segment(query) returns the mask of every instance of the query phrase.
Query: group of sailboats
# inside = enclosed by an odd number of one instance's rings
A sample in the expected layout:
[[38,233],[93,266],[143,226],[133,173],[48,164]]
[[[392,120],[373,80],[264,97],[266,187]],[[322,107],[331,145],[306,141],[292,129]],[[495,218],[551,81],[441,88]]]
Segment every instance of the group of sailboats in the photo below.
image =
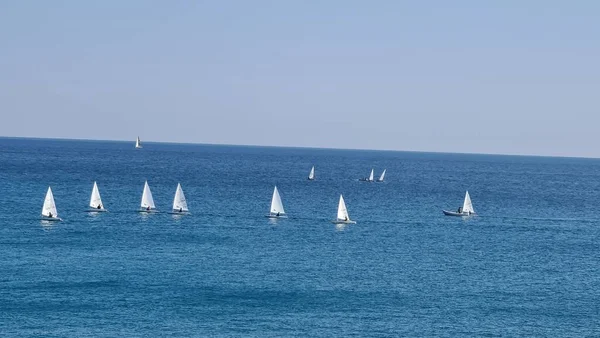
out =
[[[372,169],[369,176],[364,178],[360,178],[359,181],[370,182],[384,182],[385,177],[387,168],[386,170],[385,168],[379,177],[379,178],[375,180],[374,175],[374,169]],[[315,180],[315,166],[312,166],[312,167],[308,176],[308,180]]]
[[[266,217],[273,218],[287,218],[279,191],[275,185],[271,201],[270,213]],[[467,190],[463,206],[459,208],[457,212],[443,210],[443,213],[448,216],[469,216],[476,215],[468,192]],[[356,222],[350,219],[346,205],[342,194],[340,194],[340,199],[339,199],[337,215],[336,219],[332,221],[335,224],[355,224]]]
[[368,177],[360,178],[359,181],[368,182],[384,182],[385,175],[386,173],[386,169],[381,173],[380,177],[376,180],[374,178],[374,169],[372,169],[369,176]]
[[[42,209],[42,219],[49,221],[62,221],[58,214],[51,187],[48,188]],[[279,218],[287,218],[279,191],[275,185],[271,201],[270,211],[267,217],[274,219]],[[186,199],[180,183],[178,182],[173,202],[171,214],[188,214],[189,211]],[[151,191],[147,181],[145,180],[139,212],[146,213],[153,213],[157,212]],[[97,183],[94,181],[90,199],[88,212],[107,212],[102,201]],[[443,210],[444,215],[451,216],[470,216],[475,214],[475,213],[468,190],[465,195],[463,206],[458,208],[457,212],[451,211]],[[350,219],[346,205],[342,194],[340,194],[336,219],[331,221],[336,224],[355,224],[356,222]],[[315,180],[314,165],[309,173],[308,180]],[[383,182],[386,171],[385,168],[377,182]],[[369,178],[363,179],[373,182],[373,169]]]
[[[172,210],[168,213],[173,214],[189,214],[189,211],[186,199],[182,188],[180,183],[178,183],[173,201]],[[144,213],[154,213],[158,212],[156,208],[150,188],[146,180],[144,187],[139,212]]]
[[[283,205],[281,197],[277,188],[275,185],[271,201],[270,212],[265,216],[272,219],[283,218],[287,218]],[[347,208],[344,200],[342,195],[340,195],[340,199],[339,201],[337,215],[336,219],[332,221],[335,224],[355,224],[355,221],[350,220]]]
[[[58,216],[57,210],[51,187],[49,187],[46,194],[42,209],[42,220],[51,221],[63,221]],[[189,214],[187,202],[180,183],[178,183],[173,203],[171,214]],[[145,181],[139,212],[150,213],[157,212],[151,191],[147,181]],[[99,212],[107,212],[102,201],[97,183],[98,182],[94,182],[90,199],[88,212],[96,213]]]

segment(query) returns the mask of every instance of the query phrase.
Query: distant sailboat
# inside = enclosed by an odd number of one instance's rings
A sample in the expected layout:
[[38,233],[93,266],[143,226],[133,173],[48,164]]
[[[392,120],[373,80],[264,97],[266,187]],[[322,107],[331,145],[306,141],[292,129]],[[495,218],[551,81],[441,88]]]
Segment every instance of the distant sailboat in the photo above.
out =
[[140,212],[156,212],[156,210],[151,191],[148,184],[146,180],[144,187],[143,193],[141,201],[141,207]]
[[458,211],[455,212],[443,210],[444,215],[451,216],[466,216],[475,215],[475,214],[468,190],[465,195],[465,197],[464,202],[462,207],[459,207]]
[[141,141],[139,137],[139,135],[136,140],[135,148],[137,149],[142,148]]
[[61,221],[60,217],[59,219],[52,191],[50,187],[49,187],[45,198],[42,210],[42,220],[51,221]]
[[267,216],[267,217],[272,218],[278,218],[287,217],[285,213],[280,195],[276,186],[275,187],[273,193],[270,210],[270,212]]
[[386,173],[386,169],[384,169],[384,170],[379,178],[378,180],[377,178],[377,182],[384,182],[384,178]]
[[185,214],[189,213],[187,202],[180,183],[178,183],[173,203],[172,212],[174,214]]
[[370,173],[369,177],[365,178],[361,178],[360,181],[370,182],[374,182],[374,169],[372,169]]
[[309,180],[315,180],[315,168],[313,165],[312,168],[309,174],[308,179]]
[[90,206],[90,212],[106,212],[107,210],[105,209],[101,199],[98,187],[96,182],[94,182],[93,188],[91,194],[89,208]]
[[348,212],[342,195],[340,195],[340,197],[338,207],[337,215],[336,219],[332,221],[332,223],[337,224],[354,224],[357,222],[350,220]]

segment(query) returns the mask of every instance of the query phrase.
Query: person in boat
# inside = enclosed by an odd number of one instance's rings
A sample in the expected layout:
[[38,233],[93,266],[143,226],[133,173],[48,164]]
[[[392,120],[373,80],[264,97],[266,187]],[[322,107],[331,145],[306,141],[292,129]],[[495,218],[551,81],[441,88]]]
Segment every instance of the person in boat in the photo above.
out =
[[102,209],[101,205],[99,204],[97,207],[97,209]]
[[462,213],[462,207],[459,207],[457,212],[460,213]]
[[150,207],[148,206],[147,205],[146,211],[150,211]]
[[49,211],[48,217],[51,218],[53,217],[52,213],[50,212]]
[[276,217],[279,217],[280,216],[280,212],[277,212]]
[[344,221],[348,221],[348,217],[346,215]]
[[179,209],[179,213],[183,213],[181,212],[183,211],[181,207]]

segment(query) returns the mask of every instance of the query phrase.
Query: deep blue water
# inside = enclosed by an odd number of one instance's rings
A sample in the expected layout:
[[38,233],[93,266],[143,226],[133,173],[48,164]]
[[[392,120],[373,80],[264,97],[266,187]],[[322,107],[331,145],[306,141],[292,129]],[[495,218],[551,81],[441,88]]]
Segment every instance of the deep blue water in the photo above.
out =
[[[511,336],[583,337],[600,335],[600,160],[586,159],[198,145],[145,143],[145,149],[135,150],[132,143],[0,138],[0,334],[4,336],[134,336],[300,336],[399,336],[488,337]],[[137,213],[145,179],[149,182],[158,210],[169,211],[177,183],[182,184],[192,215],[177,218],[165,213],[146,215]],[[52,186],[58,210],[64,222],[47,225],[38,220],[47,186]],[[478,216],[467,219],[442,216],[441,208],[455,209],[462,204],[465,190],[470,192]],[[273,222],[266,219],[274,184],[279,188],[289,218]],[[341,229],[332,224],[340,192],[344,194],[351,218],[359,222]],[[85,214],[93,181],[97,180],[108,214]],[[357,182],[373,168],[377,175],[387,167],[387,181],[382,184]],[[314,163],[318,180],[310,182],[305,179]]]

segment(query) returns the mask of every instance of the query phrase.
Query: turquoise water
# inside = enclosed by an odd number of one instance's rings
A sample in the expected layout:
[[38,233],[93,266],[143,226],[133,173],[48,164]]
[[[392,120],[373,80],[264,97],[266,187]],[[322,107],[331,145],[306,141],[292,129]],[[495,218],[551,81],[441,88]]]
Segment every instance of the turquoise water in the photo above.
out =
[[[416,336],[471,337],[522,336],[600,336],[600,160],[528,157],[195,145],[146,143],[143,150],[133,150],[133,143],[12,139],[0,138],[0,333],[4,336],[132,336],[279,336]],[[150,184],[158,210],[169,211],[178,181],[182,184],[192,215],[177,217],[164,213],[146,215],[137,213],[145,179]],[[58,211],[64,222],[47,225],[38,220],[47,186],[52,185]],[[457,209],[467,189],[479,216],[466,219],[442,216],[441,209]],[[266,218],[274,185],[279,189],[289,218],[271,221]],[[108,213],[95,215],[85,213],[93,181],[97,181]],[[351,218],[358,222],[340,229],[328,222],[336,216],[339,194],[343,192]],[[386,183],[357,182],[374,168],[376,176],[387,167]],[[317,181],[305,180],[312,165],[316,166]]]

